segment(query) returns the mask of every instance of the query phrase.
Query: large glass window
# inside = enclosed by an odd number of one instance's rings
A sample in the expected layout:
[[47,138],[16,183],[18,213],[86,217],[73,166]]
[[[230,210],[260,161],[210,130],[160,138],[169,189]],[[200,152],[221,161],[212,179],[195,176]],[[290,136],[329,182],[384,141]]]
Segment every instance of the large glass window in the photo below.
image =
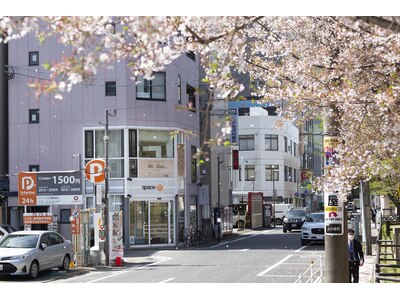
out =
[[169,131],[147,130],[139,130],[139,157],[162,158],[174,158],[174,139],[170,135]]
[[239,135],[239,150],[242,151],[251,151],[255,149],[254,142],[254,135]]
[[85,131],[85,158],[93,158],[94,156],[94,151],[93,130],[87,130],[89,131]]
[[138,77],[138,81],[136,85],[136,99],[162,100],[166,100],[166,76],[165,72],[158,72],[153,74],[153,79],[151,80],[146,79],[142,76]]
[[131,129],[129,131],[129,177],[134,177],[132,178],[138,177],[137,160],[137,130]]
[[265,150],[268,151],[278,151],[278,135],[265,135]]
[[[124,145],[123,130],[109,130],[109,161],[110,173],[109,171],[110,178],[120,178],[124,177]],[[85,162],[94,157],[99,158],[105,158],[104,131],[105,130],[89,130],[85,132]]]
[[279,165],[266,165],[265,168],[265,175],[266,181],[278,181],[279,179]]
[[[123,130],[109,130],[109,153],[108,153],[110,158],[117,157],[123,157]],[[95,156],[98,157],[105,157],[104,130],[96,130],[95,135]]]

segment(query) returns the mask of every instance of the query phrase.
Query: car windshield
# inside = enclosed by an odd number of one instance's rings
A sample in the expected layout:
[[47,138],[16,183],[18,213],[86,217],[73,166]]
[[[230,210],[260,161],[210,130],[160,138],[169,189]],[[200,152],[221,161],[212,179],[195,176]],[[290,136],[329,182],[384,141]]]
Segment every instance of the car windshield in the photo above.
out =
[[323,213],[313,214],[313,213],[307,218],[307,222],[324,222],[324,215]]
[[39,236],[40,235],[8,235],[4,240],[0,242],[0,248],[34,248],[36,247]]
[[306,214],[304,210],[290,210],[289,212],[288,210],[287,216],[290,217],[304,217]]

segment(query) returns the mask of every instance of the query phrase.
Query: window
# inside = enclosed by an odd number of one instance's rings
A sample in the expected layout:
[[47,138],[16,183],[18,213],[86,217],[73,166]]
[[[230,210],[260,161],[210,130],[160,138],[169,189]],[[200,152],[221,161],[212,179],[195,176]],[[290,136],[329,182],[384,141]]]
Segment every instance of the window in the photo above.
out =
[[289,167],[289,179],[288,177],[289,180],[288,181],[292,182],[292,177],[293,179],[292,174],[292,169],[293,168]]
[[188,106],[190,110],[195,111],[196,111],[196,101],[195,88],[187,84],[186,87],[186,92],[188,95]]
[[32,51],[30,52],[29,53],[29,66],[38,66],[39,64],[39,52],[37,51]]
[[178,75],[177,84],[177,88],[178,88],[177,92],[178,102],[180,105],[182,102],[181,87],[181,77],[182,76]]
[[91,130],[89,131],[85,131],[85,157],[88,158],[93,158],[94,156],[94,148],[93,131]]
[[129,131],[129,177],[133,177],[134,178],[138,177],[137,163],[137,159],[131,159],[137,157],[137,130],[131,129]]
[[29,165],[29,171],[32,172],[39,172],[40,168],[39,169],[39,165]]
[[39,109],[29,109],[29,123],[39,123]]
[[162,158],[174,158],[174,139],[170,135],[169,131],[147,130],[139,130],[139,157]]
[[291,155],[292,153],[292,143],[293,143],[291,139],[290,142],[290,148],[288,152],[290,152]]
[[253,165],[246,165],[245,168],[245,181],[254,181],[255,179],[255,166]]
[[255,149],[254,140],[254,135],[239,135],[239,150],[242,151],[250,151]]
[[265,175],[266,181],[279,181],[279,165],[266,165],[265,168]]
[[197,161],[196,154],[197,150],[196,146],[191,146],[191,182],[194,183],[197,181]]
[[239,108],[239,116],[250,116],[250,108]]
[[293,146],[293,154],[296,158],[297,154],[297,145],[294,141]]
[[187,51],[186,54],[186,56],[193,60],[194,62],[195,60],[196,55],[195,55],[194,51]]
[[166,100],[166,76],[165,72],[158,72],[154,73],[154,77],[152,80],[148,80],[141,76],[137,79],[139,83],[136,84],[136,99],[161,100]]
[[[124,173],[124,132],[123,130],[109,130],[109,152],[110,178],[124,178]],[[104,130],[89,130],[85,132],[85,160],[89,158],[89,159],[94,157],[99,158],[104,158],[105,156],[104,134]]]
[[63,224],[68,224],[70,223],[70,219],[71,211],[70,209],[60,209],[60,223]]
[[297,176],[298,178],[297,174],[297,170],[295,168],[293,171],[293,182],[297,183]]
[[286,166],[284,166],[284,179],[285,181],[289,181],[288,167]]
[[288,152],[288,142],[287,137],[284,137],[284,146],[285,152]]
[[106,82],[105,83],[105,96],[116,96],[116,81],[108,81]]
[[278,151],[278,135],[265,135],[265,150],[268,151]]

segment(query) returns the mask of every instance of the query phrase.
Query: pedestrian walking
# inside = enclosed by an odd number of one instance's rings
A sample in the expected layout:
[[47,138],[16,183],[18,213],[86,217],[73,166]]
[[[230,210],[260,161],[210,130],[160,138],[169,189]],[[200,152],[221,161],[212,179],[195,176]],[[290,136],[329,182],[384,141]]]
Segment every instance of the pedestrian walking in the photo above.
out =
[[348,247],[349,259],[348,257],[349,263],[349,282],[358,283],[359,281],[359,267],[364,265],[364,254],[362,250],[362,246],[360,242],[356,239],[354,237],[354,230],[349,228],[348,233]]

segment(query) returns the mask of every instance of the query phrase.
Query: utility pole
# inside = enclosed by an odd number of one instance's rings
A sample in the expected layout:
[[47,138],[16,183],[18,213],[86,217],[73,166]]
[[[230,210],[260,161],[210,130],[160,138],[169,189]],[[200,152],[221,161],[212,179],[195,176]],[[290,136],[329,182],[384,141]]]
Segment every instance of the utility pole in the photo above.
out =
[[360,184],[360,202],[362,218],[362,241],[365,245],[365,254],[370,255],[372,254],[371,235],[371,213],[369,191],[369,183],[367,182],[361,181]]
[[[334,200],[335,199],[330,200],[328,195],[337,192],[324,190],[325,206],[325,219],[329,212],[328,207],[336,206],[337,212],[342,214],[342,225],[338,224],[333,224],[332,227],[337,226],[336,228],[341,228],[336,233],[332,234],[327,233],[328,225],[325,225],[325,273],[323,282],[328,283],[349,283],[349,277],[348,253],[347,230],[347,211],[344,204]],[[325,112],[323,123],[324,131],[331,137],[337,137],[339,125],[337,121],[338,112],[336,107],[328,107]],[[329,116],[329,110],[334,111],[333,116]],[[325,171],[329,172],[329,170],[326,162],[325,167],[326,167]],[[325,148],[323,152],[327,152]],[[333,203],[328,203],[329,200]]]
[[224,162],[222,161],[221,160],[221,153],[218,153],[217,157],[218,163],[218,214],[217,218],[218,232],[218,242],[222,241],[221,240],[221,201],[221,197],[220,192],[221,188],[220,175],[220,164]]
[[105,145],[105,171],[104,169],[105,175],[105,188],[104,201],[105,205],[104,209],[105,223],[105,259],[105,265],[109,267],[109,253],[110,255],[109,246],[109,210],[109,203],[108,199],[109,183],[109,134],[108,130],[109,120],[108,122],[109,112],[107,108],[105,111],[105,133],[103,138]]

